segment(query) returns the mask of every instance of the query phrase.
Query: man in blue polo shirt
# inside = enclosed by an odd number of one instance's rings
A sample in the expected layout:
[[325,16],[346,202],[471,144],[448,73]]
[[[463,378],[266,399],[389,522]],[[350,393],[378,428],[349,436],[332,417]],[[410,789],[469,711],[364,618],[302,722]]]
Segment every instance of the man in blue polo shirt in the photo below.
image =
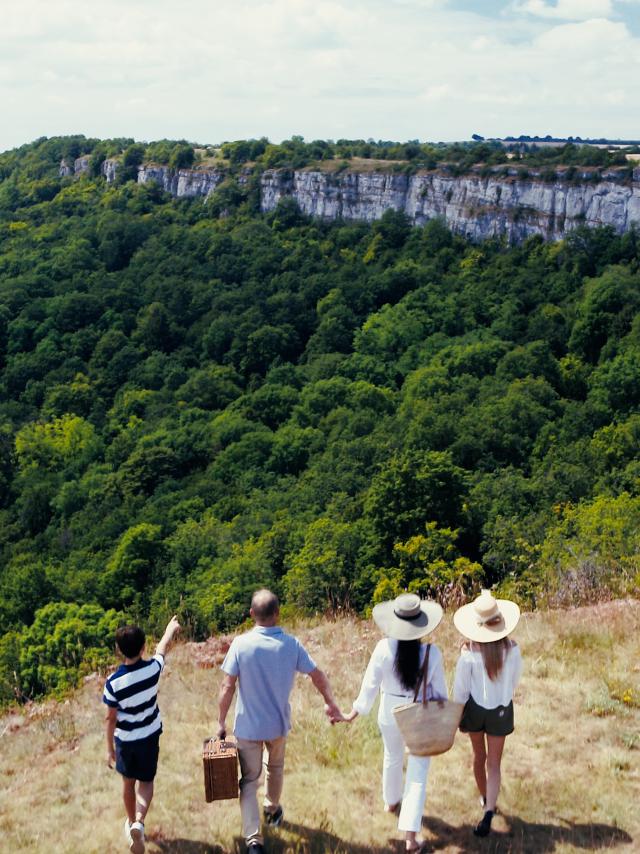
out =
[[333,698],[329,681],[296,638],[287,634],[278,626],[279,610],[278,598],[271,591],[262,589],[253,594],[250,613],[255,623],[254,629],[234,639],[222,665],[225,676],[220,692],[218,737],[226,737],[226,718],[238,683],[238,697],[236,705],[234,727],[241,769],[240,798],[243,832],[249,854],[260,854],[264,851],[257,794],[261,774],[264,748],[267,752],[264,809],[264,821],[273,826],[279,826],[284,818],[280,798],[282,790],[286,736],[291,728],[289,698],[296,672],[308,674],[314,686],[325,700],[325,712],[331,720],[339,718],[341,713]]

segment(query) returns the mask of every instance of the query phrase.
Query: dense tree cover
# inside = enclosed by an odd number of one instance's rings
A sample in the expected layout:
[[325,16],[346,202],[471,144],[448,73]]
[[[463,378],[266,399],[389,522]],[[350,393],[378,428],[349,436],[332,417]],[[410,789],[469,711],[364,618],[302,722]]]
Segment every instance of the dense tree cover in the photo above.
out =
[[[3,157],[14,162],[0,183],[0,700],[66,688],[78,674],[100,662],[116,622],[127,617],[156,632],[176,609],[195,637],[235,627],[246,618],[249,594],[258,584],[276,588],[289,610],[364,610],[405,587],[449,601],[483,583],[496,584],[529,605],[544,595],[588,597],[594,589],[637,590],[640,519],[640,244],[637,234],[582,230],[551,246],[536,238],[514,249],[493,241],[477,247],[451,234],[439,220],[417,229],[393,211],[374,224],[310,222],[287,200],[269,216],[256,213],[250,188],[236,187],[222,218],[214,205],[170,199],[155,187],[122,180],[116,187],[97,177],[51,180],[50,165],[87,147],[85,139],[40,141]],[[126,140],[92,146],[127,151],[134,144]]]

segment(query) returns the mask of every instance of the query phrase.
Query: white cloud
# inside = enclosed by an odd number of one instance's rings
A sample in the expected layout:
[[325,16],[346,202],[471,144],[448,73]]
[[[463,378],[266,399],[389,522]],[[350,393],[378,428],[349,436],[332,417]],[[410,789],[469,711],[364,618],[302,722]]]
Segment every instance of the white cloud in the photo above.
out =
[[[298,132],[308,137],[362,137],[442,139],[468,138],[473,131],[489,135],[529,133],[629,136],[638,134],[634,107],[640,96],[640,43],[617,17],[608,21],[609,0],[579,0],[584,13],[577,17],[575,0],[559,0],[566,16],[537,14],[490,17],[456,11],[444,0],[215,0],[135,0],[113,0],[99,16],[86,0],[21,0],[21,4],[6,4],[0,36],[0,99],[3,104],[0,150],[46,134],[82,132],[98,136],[183,137],[203,142],[265,134],[276,140]],[[557,8],[539,1],[538,7]]]
[[558,55],[569,54],[586,54],[591,51],[601,51],[601,57],[603,65],[607,62],[610,54],[618,48],[625,49],[631,40],[625,25],[621,23],[616,23],[603,19],[594,19],[583,22],[559,25],[547,30],[536,40],[536,44],[543,49],[553,52]]
[[611,0],[559,0],[554,4],[545,0],[521,0],[513,5],[517,11],[544,18],[571,20],[587,20],[595,18],[609,18],[613,12],[613,6]]

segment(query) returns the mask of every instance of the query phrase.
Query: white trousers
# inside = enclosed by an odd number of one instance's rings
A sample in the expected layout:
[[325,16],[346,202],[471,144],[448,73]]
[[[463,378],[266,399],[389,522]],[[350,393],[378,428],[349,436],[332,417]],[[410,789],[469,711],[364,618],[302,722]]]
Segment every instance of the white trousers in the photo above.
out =
[[378,721],[384,747],[382,782],[382,793],[385,804],[392,805],[402,802],[398,825],[400,831],[420,832],[426,796],[426,788],[430,757],[420,757],[408,755],[405,781],[403,790],[403,764],[405,748],[399,729],[395,723],[388,724]]

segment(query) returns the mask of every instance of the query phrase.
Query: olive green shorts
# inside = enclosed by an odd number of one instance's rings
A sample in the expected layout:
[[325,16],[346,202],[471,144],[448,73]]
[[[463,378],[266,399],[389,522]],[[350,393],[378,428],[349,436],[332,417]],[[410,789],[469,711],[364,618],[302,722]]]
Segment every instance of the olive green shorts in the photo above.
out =
[[485,732],[489,735],[498,736],[506,736],[514,731],[514,720],[513,701],[507,706],[501,706],[491,709],[486,709],[478,704],[470,697],[465,706],[460,724],[460,730],[465,733],[474,732]]

